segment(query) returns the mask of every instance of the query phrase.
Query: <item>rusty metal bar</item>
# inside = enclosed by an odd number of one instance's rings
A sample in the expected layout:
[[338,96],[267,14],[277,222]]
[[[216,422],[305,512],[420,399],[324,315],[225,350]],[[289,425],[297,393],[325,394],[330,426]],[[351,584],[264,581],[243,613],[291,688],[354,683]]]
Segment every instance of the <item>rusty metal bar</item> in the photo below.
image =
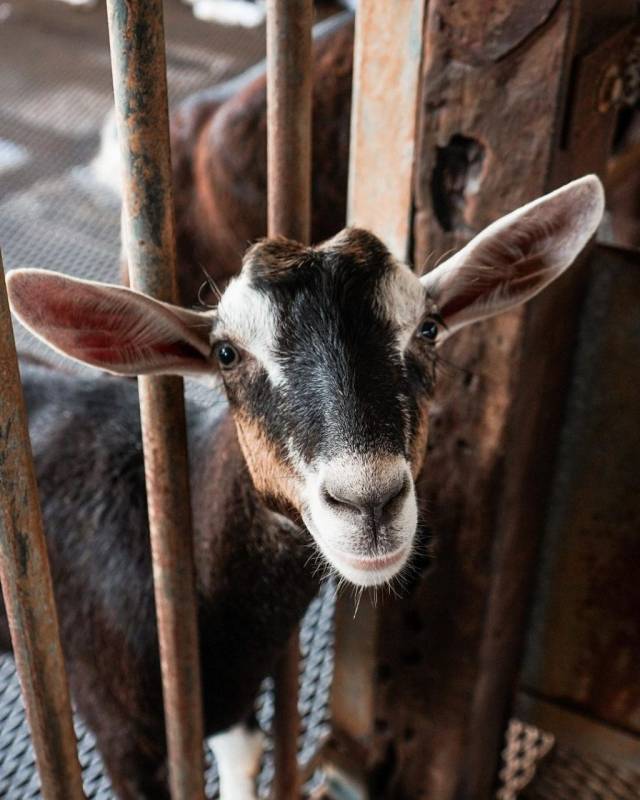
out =
[[[171,795],[174,800],[199,800],[204,797],[202,704],[194,574],[183,383],[179,377],[139,378],[140,404],[156,608],[161,659]],[[128,263],[133,287],[163,301],[176,302],[175,243],[171,175],[163,15],[161,0],[108,0],[107,6],[117,124],[125,168],[124,187]]]
[[2,264],[0,255],[0,424],[0,576],[10,629],[13,648],[44,797],[48,800],[82,800],[84,796],[72,719],[68,684],[59,634],[59,630],[26,417]]
[[281,235],[305,243],[309,241],[310,226],[311,136],[311,29],[313,9],[312,0],[267,0],[267,71],[268,103],[268,225],[269,235]]
[[[311,32],[313,13],[313,0],[267,0],[268,196],[268,231],[270,236],[281,235],[305,243],[310,239],[311,185]],[[296,800],[300,795],[300,778],[297,760],[297,744],[299,727],[298,704],[299,642],[296,630],[276,670],[275,679],[275,714],[274,719],[275,765],[274,795],[277,800]]]
[[405,260],[408,255],[410,234],[417,111],[423,44],[423,22],[426,0],[405,0],[395,3],[384,0],[360,0],[357,10],[354,49],[354,75],[349,168],[348,223],[372,230],[382,239],[396,257]]
[[[397,258],[406,259],[410,243],[415,139],[423,46],[423,22],[426,0],[404,0],[395,4],[384,0],[360,0],[357,10],[354,49],[354,75],[350,143],[348,223],[370,229],[383,240]],[[375,672],[380,636],[380,621],[385,611],[365,592],[355,617],[351,596],[338,594],[336,605],[336,639],[334,673],[331,694],[331,717],[333,732],[349,741],[352,751],[369,747],[373,740],[376,706],[379,690]],[[334,753],[328,752],[327,759],[335,765]]]
[[298,696],[299,666],[299,633],[297,628],[289,642],[285,651],[278,664],[274,675],[275,695],[273,728],[275,771],[273,794],[275,800],[297,800],[300,796],[300,774],[297,758],[299,726]]

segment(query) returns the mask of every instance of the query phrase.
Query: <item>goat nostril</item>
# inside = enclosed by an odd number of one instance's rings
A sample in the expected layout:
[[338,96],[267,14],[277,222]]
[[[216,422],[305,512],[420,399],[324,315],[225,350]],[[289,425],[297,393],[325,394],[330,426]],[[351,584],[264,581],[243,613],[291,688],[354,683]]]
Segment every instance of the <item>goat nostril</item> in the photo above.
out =
[[409,489],[409,481],[405,476],[399,484],[389,490],[385,497],[382,500],[380,505],[382,513],[388,513],[394,510],[400,500],[404,499]]
[[344,510],[348,509],[352,511],[360,511],[359,507],[356,503],[345,498],[339,495],[335,490],[331,491],[324,487],[321,489],[323,501],[328,505],[338,510]]
[[321,497],[325,504],[337,511],[355,513],[380,523],[394,515],[399,509],[400,505],[404,500],[410,488],[410,483],[408,477],[403,477],[384,490],[379,490],[362,495],[354,494],[350,496],[348,492],[334,486],[323,485],[321,489]]

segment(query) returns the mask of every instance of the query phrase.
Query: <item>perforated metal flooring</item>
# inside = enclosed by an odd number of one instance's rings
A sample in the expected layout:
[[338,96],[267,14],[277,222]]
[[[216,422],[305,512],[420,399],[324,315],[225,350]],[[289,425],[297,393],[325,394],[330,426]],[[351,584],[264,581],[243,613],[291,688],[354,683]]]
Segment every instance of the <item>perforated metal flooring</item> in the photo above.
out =
[[[307,763],[316,751],[319,742],[328,731],[327,708],[332,672],[333,587],[327,584],[317,599],[311,604],[302,627],[300,639],[302,659],[301,664],[299,706],[301,717],[301,729],[299,743],[299,757],[301,765]],[[13,658],[4,655],[0,659],[0,797],[9,800],[30,800],[41,797],[40,786]],[[80,757],[87,800],[111,800],[112,792],[92,735],[77,717],[75,722]],[[269,732],[273,713],[272,683],[266,681],[258,701],[257,716],[262,730]],[[211,751],[207,743],[205,751],[207,797],[216,798],[218,789],[217,772]],[[272,752],[268,743],[258,784],[261,797],[267,797],[273,774]]]
[[[6,268],[29,266],[57,269],[79,276],[117,281],[119,245],[119,210],[114,197],[98,185],[88,165],[98,148],[99,130],[111,104],[111,84],[104,8],[84,13],[52,0],[0,0],[0,241]],[[532,778],[537,763],[543,759],[538,779],[526,791],[527,800],[627,800],[640,797],[640,777],[561,748],[546,756],[553,743],[550,736],[514,721],[509,732],[500,800],[513,800]],[[173,101],[239,72],[264,55],[264,30],[225,29],[197,22],[177,0],[165,0],[169,89]],[[311,607],[302,631],[303,657],[300,702],[303,719],[300,754],[303,761],[309,758],[326,729],[327,702],[332,666],[332,589],[328,589]],[[13,661],[8,655],[0,657],[0,797],[10,800],[29,800],[41,795]],[[108,800],[112,796],[90,733],[76,721],[88,800]],[[45,348],[23,330],[16,331],[20,350],[45,355]],[[268,685],[260,698],[259,719],[268,731],[272,712],[272,701]],[[207,793],[216,796],[217,780],[210,753],[207,749]],[[271,779],[272,763],[268,752],[259,781],[263,795]]]
[[[119,254],[119,209],[114,195],[98,184],[89,164],[98,149],[100,128],[112,105],[112,93],[105,6],[92,11],[80,11],[53,0],[5,0],[0,3],[0,241],[6,270],[21,266],[57,269],[79,276],[117,281]],[[240,72],[264,56],[264,29],[251,30],[219,27],[196,21],[186,6],[175,0],[169,0],[164,4],[170,103]],[[17,333],[19,349],[37,354],[45,353],[44,347],[20,328]]]

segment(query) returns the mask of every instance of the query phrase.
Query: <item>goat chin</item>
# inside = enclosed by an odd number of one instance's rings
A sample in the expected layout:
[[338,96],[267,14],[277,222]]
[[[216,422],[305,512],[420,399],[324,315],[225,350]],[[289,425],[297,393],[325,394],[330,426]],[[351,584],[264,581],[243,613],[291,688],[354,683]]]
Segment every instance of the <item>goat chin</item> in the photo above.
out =
[[356,551],[339,548],[328,541],[328,537],[322,535],[307,512],[302,517],[324,559],[337,574],[353,585],[359,587],[374,587],[390,583],[405,568],[412,554],[415,537],[415,523],[410,533],[397,548],[376,556],[364,555]]
[[412,548],[410,544],[406,544],[395,551],[385,556],[364,558],[350,554],[333,551],[325,551],[325,555],[339,573],[343,577],[352,584],[359,587],[373,587],[386,584],[393,580],[404,568],[411,554]]

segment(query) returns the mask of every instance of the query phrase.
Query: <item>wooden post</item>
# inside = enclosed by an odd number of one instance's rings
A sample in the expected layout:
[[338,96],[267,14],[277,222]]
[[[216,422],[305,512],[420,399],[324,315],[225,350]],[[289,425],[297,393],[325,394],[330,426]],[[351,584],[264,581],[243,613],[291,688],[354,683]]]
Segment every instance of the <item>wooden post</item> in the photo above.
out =
[[[372,775],[384,774],[381,796],[427,797],[431,800],[485,800],[492,796],[506,722],[513,698],[560,423],[584,280],[579,266],[525,307],[459,333],[442,348],[445,367],[431,417],[430,450],[419,487],[434,537],[435,553],[405,601],[384,605],[379,620],[377,666],[376,733],[370,754]],[[611,30],[610,24],[593,25],[592,9],[586,17],[578,0],[478,4],[468,0],[454,4],[433,0],[428,6],[419,137],[416,167],[414,235],[416,264],[430,270],[446,252],[461,245],[493,220],[573,177],[604,169],[606,147],[577,148],[570,111],[579,98],[569,85],[578,45],[588,47],[582,31],[588,21],[596,32]],[[582,120],[603,144],[600,128],[611,124],[611,118],[599,120],[595,106],[585,104]]]
[[[171,793],[173,800],[199,800],[204,797],[203,724],[191,525],[191,516],[183,388],[182,379],[175,377],[139,378],[140,404],[156,609],[158,623]],[[175,249],[162,0],[108,0],[109,30],[117,124],[125,168],[125,201],[127,256],[133,287],[165,302],[176,302]]]
[[29,436],[2,263],[0,258],[0,428],[0,575],[14,653],[44,797],[48,800],[82,800],[84,796],[72,718],[68,685],[62,650]]

